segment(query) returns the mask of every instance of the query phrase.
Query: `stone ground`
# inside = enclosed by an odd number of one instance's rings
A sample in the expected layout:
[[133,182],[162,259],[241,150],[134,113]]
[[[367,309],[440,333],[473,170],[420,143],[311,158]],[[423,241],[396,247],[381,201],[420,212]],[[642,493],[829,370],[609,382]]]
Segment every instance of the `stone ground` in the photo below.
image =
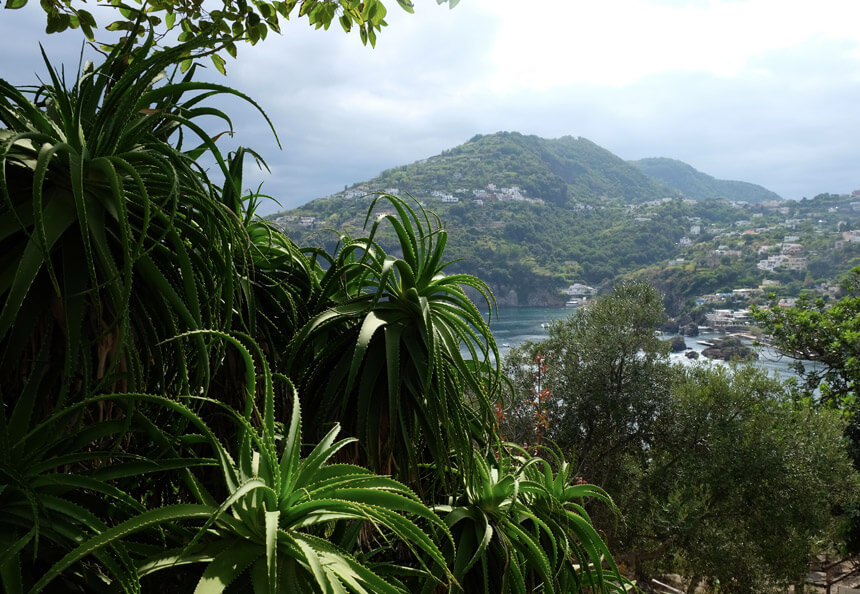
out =
[[[829,570],[829,576],[831,581],[841,575],[852,572],[852,575],[832,585],[829,594],[860,594],[860,559],[855,559],[836,565],[832,565]],[[685,586],[686,582],[681,576],[675,574],[662,576],[656,580],[661,584],[654,583],[648,584],[654,594],[686,594]],[[807,584],[804,590],[804,594],[827,594],[827,588],[818,584],[825,584],[828,576],[824,571],[814,571],[807,574]],[[708,590],[701,588],[697,590],[697,594],[711,594]],[[793,593],[795,589],[791,588],[785,592]],[[640,584],[642,588],[646,584]]]
[[[860,559],[855,558],[836,564],[832,564],[825,568],[823,562],[820,571],[811,572],[807,576],[807,581],[810,585],[806,587],[808,592],[827,593],[826,587],[818,584],[826,584],[829,578],[831,585],[830,594],[860,594]],[[833,581],[841,576],[847,576],[834,584]]]

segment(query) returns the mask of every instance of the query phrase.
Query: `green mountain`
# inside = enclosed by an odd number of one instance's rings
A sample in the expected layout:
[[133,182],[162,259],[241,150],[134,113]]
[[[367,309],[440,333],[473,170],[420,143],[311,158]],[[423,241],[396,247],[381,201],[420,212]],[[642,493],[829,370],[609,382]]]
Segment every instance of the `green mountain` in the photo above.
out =
[[578,203],[593,203],[599,200],[614,199],[627,203],[638,203],[662,198],[673,193],[635,167],[587,139],[567,136],[556,139],[547,139],[510,132],[501,132],[489,135],[477,135],[466,143],[424,160],[386,170],[374,179],[358,184],[373,189],[394,188],[418,197],[442,192],[461,198],[474,197],[477,192],[500,193],[502,188],[518,188],[524,197],[540,199],[559,206],[571,206]]
[[717,198],[735,201],[758,202],[783,199],[778,195],[761,186],[747,182],[715,179],[711,176],[699,171],[687,164],[677,160],[666,158],[648,158],[629,162],[647,175],[661,183],[680,192],[690,198],[701,200]]
[[[643,274],[664,292],[668,308],[676,314],[701,294],[741,287],[756,287],[766,279],[780,281],[793,294],[860,262],[860,242],[842,237],[845,230],[860,229],[860,208],[855,209],[856,197],[821,195],[810,201],[767,201],[715,198],[713,194],[692,194],[712,198],[696,200],[650,179],[639,169],[585,139],[568,137],[551,140],[511,133],[476,136],[467,143],[420,162],[389,169],[373,179],[271,217],[299,245],[323,246],[331,252],[339,238],[332,229],[360,237],[374,192],[387,191],[404,197],[411,195],[429,211],[438,214],[449,233],[446,254],[455,262],[446,271],[472,273],[487,282],[502,305],[563,305],[567,297],[560,289],[581,282],[604,291],[620,278]],[[792,267],[769,270],[758,266],[763,259],[781,257],[783,244],[789,245]],[[383,233],[374,238],[386,249],[397,248],[392,236]],[[717,182],[687,166],[677,164],[705,178]],[[776,196],[759,188],[768,199]]]

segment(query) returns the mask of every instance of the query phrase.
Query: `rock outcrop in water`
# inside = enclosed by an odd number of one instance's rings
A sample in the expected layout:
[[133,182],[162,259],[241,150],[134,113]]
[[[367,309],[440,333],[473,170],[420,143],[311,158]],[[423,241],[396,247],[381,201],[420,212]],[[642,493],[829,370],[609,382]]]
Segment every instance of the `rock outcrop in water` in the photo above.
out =
[[687,348],[686,342],[682,336],[674,336],[670,341],[670,346],[671,352],[684,352]]
[[702,355],[712,359],[718,359],[727,361],[738,360],[746,361],[758,359],[758,354],[751,348],[743,345],[740,338],[734,337],[729,337],[715,340],[712,345],[702,351]]

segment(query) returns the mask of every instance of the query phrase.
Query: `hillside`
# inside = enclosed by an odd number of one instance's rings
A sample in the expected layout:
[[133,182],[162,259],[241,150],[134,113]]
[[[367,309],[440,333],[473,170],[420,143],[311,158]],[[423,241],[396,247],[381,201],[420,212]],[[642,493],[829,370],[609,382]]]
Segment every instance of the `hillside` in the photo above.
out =
[[626,203],[636,203],[663,198],[672,193],[636,168],[605,149],[586,139],[567,136],[557,139],[544,139],[512,132],[501,132],[490,135],[477,135],[466,143],[424,160],[386,170],[375,178],[355,185],[373,189],[394,188],[417,197],[445,193],[461,199],[475,197],[481,192],[498,195],[503,188],[517,188],[523,197],[543,200],[559,206],[569,206],[609,199],[617,199]]
[[[833,247],[844,231],[859,228],[857,198],[823,195],[812,201],[790,202],[763,199],[776,196],[758,185],[718,181],[681,163],[667,159],[647,160],[701,182],[695,196],[709,196],[704,187],[738,188],[754,192],[760,201],[750,200],[751,194],[732,193],[730,199],[711,198],[694,200],[651,180],[640,170],[586,139],[569,137],[547,140],[511,132],[482,136],[426,160],[389,169],[370,181],[360,182],[332,196],[271,216],[299,245],[322,245],[331,250],[339,238],[331,229],[359,236],[374,192],[388,192],[405,197],[411,195],[428,210],[438,214],[449,232],[448,255],[456,261],[447,271],[471,273],[487,281],[502,305],[563,305],[566,298],[561,289],[577,282],[606,289],[620,278],[642,274],[662,289],[673,314],[686,307],[702,294],[740,286],[756,286],[768,279],[779,282],[790,294],[834,276],[856,257],[859,243],[849,242],[838,253]],[[383,246],[393,247],[393,237],[376,237]],[[785,239],[795,235],[805,237],[800,241]]]
[[718,198],[735,201],[758,202],[773,200],[781,200],[780,196],[761,186],[747,182],[716,179],[709,175],[699,171],[687,164],[677,160],[665,158],[648,158],[629,162],[651,178],[693,199],[702,200]]

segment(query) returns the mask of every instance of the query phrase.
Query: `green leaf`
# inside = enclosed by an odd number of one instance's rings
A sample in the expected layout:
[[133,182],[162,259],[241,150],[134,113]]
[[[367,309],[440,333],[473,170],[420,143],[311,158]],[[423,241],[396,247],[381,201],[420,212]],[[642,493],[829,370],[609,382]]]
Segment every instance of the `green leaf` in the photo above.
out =
[[269,594],[276,594],[278,590],[278,582],[277,545],[278,529],[280,514],[280,510],[268,511],[265,511],[265,535],[266,561],[268,577],[268,590]]
[[43,214],[44,219],[44,244],[35,236],[31,236],[19,260],[12,285],[7,295],[0,319],[0,338],[6,335],[14,320],[35,279],[38,272],[45,262],[46,256],[65,231],[74,223],[74,211],[73,206],[70,202],[61,200],[53,200],[48,203]]
[[6,9],[17,9],[21,8],[27,4],[27,0],[7,0],[5,6]]
[[400,7],[404,10],[411,14],[414,14],[414,3],[410,0],[397,0]]
[[69,15],[64,13],[48,13],[47,18],[46,33],[50,34],[53,33],[61,32],[69,28],[71,20]]
[[210,506],[190,504],[179,504],[148,511],[104,531],[84,542],[61,559],[48,570],[37,582],[32,588],[32,592],[39,592],[43,589],[64,570],[77,561],[97,551],[101,548],[142,529],[152,526],[192,519],[203,519],[209,517],[213,510]]
[[343,29],[347,33],[351,31],[352,24],[352,20],[350,19],[348,15],[344,14],[339,19],[341,25]]
[[[261,557],[262,552],[258,546],[245,546],[236,543],[232,543],[227,549],[216,556],[207,566],[196,586],[193,594],[220,594],[233,583],[247,570],[249,566]],[[174,560],[181,561],[184,557],[178,556]]]
[[226,75],[225,60],[217,54],[212,54],[211,59],[213,63],[216,68],[222,75]]

